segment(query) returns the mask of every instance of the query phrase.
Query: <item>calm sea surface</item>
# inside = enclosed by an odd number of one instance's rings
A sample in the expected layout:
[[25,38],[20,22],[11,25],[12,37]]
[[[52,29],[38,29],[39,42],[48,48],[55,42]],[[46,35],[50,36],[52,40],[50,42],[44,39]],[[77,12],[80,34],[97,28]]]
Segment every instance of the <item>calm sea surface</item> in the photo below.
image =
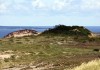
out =
[[[46,30],[50,28],[53,28],[53,26],[31,26],[33,27],[25,26],[0,26],[0,38],[2,38],[9,33],[15,31],[25,29],[30,29],[35,30],[39,32],[44,32],[42,31]],[[100,33],[100,26],[85,26],[86,28],[95,33]]]

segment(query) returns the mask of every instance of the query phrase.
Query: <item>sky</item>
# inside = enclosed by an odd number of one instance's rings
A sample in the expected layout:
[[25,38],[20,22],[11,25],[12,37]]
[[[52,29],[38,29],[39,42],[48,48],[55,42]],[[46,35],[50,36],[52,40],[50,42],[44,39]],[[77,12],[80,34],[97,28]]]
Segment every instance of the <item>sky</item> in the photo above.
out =
[[73,25],[86,26],[100,26],[100,0],[0,0],[0,26],[52,26],[60,24],[71,26]]

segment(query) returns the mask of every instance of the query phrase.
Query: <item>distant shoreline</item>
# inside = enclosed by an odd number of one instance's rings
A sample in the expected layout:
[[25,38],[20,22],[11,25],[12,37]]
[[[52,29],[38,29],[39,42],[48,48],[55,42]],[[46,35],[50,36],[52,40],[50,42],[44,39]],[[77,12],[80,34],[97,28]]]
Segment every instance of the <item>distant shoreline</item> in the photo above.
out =
[[[50,28],[53,28],[55,26],[0,26],[0,38],[1,38],[8,34],[9,33],[13,32],[14,31],[25,29],[30,29],[35,30],[39,32],[44,32],[42,31],[46,30]],[[83,26],[85,27],[95,34],[100,35],[100,26]]]

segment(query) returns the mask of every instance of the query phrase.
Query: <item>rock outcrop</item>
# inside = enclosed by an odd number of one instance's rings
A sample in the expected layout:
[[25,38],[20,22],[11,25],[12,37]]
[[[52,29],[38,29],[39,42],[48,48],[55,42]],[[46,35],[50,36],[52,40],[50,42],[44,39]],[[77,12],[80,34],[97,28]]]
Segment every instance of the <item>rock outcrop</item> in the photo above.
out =
[[18,37],[22,37],[26,36],[37,35],[39,33],[37,31],[28,29],[23,29],[25,30],[20,30],[13,32],[12,32],[7,35],[3,37],[6,38],[12,38],[15,37],[13,38]]

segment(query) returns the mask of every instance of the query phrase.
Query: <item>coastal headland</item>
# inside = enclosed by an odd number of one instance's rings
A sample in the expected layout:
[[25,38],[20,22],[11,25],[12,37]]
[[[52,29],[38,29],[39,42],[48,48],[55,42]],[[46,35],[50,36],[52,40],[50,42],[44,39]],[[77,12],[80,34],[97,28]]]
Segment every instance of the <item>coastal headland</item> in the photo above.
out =
[[58,25],[53,28],[49,29],[48,29],[41,33],[38,33],[38,32],[34,30],[30,30],[28,29],[15,31],[10,33],[5,36],[3,37],[5,38],[0,39],[0,69],[3,70],[75,70],[74,67],[78,66],[85,62],[87,63],[87,62],[91,61],[96,60],[96,62],[99,60],[100,56],[100,39],[99,35],[93,33],[84,27],[82,26],[72,26]]

